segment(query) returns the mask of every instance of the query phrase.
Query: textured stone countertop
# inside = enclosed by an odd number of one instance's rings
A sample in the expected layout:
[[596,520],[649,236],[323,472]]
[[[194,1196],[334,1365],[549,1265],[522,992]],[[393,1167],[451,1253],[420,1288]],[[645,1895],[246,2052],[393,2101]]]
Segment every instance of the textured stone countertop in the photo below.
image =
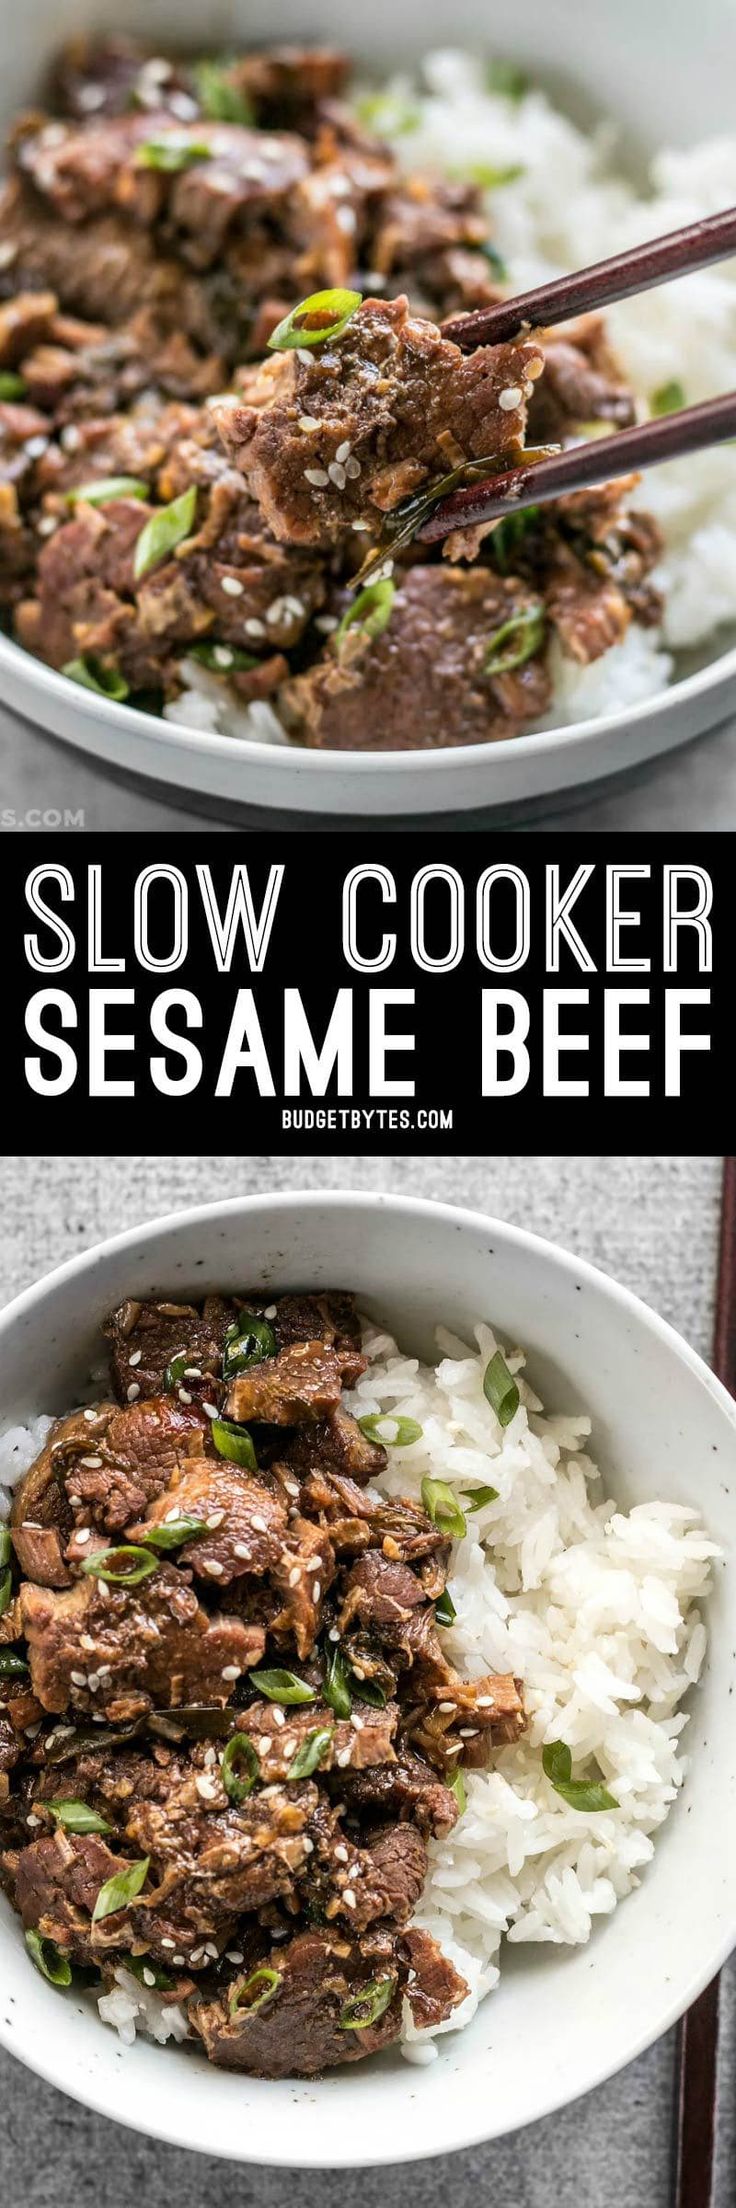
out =
[[[706,1355],[711,1337],[720,1170],[718,1158],[654,1158],[330,1159],[97,1158],[5,1159],[0,1165],[0,1207],[5,1231],[0,1256],[0,1298],[6,1299],[54,1264],[122,1226],[193,1201],[271,1187],[342,1186],[406,1190],[482,1207],[564,1241],[642,1293]],[[304,2175],[232,2165],[163,2146],[95,2117],[40,2082],[3,2052],[0,2056],[0,2186],[3,2208],[95,2208],[107,2198],[118,2208],[198,2208],[209,2198],[225,2208],[280,2208],[287,2192],[300,2208],[401,2208],[410,2198],[412,2167]],[[668,2035],[616,2078],[558,2115],[495,2145],[422,2164],[416,2175],[424,2208],[596,2208],[671,2208],[674,2035]],[[736,2010],[733,1966],[726,1986],[720,2096],[721,2116],[716,2208],[730,2208],[736,2189]]]

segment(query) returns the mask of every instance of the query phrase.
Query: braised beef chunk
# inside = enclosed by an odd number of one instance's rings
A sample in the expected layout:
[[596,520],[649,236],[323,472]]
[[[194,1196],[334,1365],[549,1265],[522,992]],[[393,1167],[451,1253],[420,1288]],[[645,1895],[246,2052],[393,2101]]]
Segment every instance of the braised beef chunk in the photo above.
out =
[[226,1329],[234,1314],[234,1304],[219,1297],[209,1297],[200,1309],[188,1304],[126,1301],[110,1315],[104,1330],[112,1345],[111,1360],[115,1391],[121,1403],[129,1401],[131,1387],[141,1396],[160,1395],[167,1386],[167,1372],[174,1359],[186,1358],[180,1377],[185,1386],[187,1373],[193,1371],[196,1376],[219,1373]]
[[336,100],[345,89],[349,66],[346,57],[336,49],[282,45],[250,53],[229,62],[222,70],[224,81],[253,113],[260,128],[309,130],[314,127],[324,103]]
[[535,389],[530,409],[530,428],[533,438],[540,443],[560,441],[581,424],[600,421],[619,427],[629,426],[636,418],[634,401],[607,341],[603,318],[591,314],[544,338],[544,375]]
[[[281,1426],[292,1426],[322,1418],[339,1405],[346,1367],[352,1377],[357,1377],[355,1352],[334,1349],[319,1341],[299,1340],[257,1364],[234,1380],[227,1397],[225,1407],[227,1417],[238,1422],[256,1421]],[[362,1360],[358,1360],[359,1368],[364,1369]]]
[[244,374],[242,400],[222,399],[211,406],[228,454],[243,474],[277,539],[324,546],[343,541],[357,520],[377,529],[381,516],[464,460],[482,458],[510,467],[521,452],[528,390],[544,366],[539,346],[529,340],[465,355],[430,323],[412,317],[405,296],[393,301],[364,301],[336,341],[276,354],[264,366]]
[[[191,2003],[190,2020],[203,2038],[209,2055],[221,2066],[270,2077],[319,2074],[323,2070],[377,2051],[398,2035],[401,2019],[400,1991],[406,1968],[397,1958],[395,1942],[386,1936],[359,1943],[339,1934],[306,1931],[285,1945],[272,1948],[261,1968],[270,1974],[254,1983],[248,2008],[247,1981],[242,2002],[236,1999],[238,1980],[228,2003],[224,1997]],[[377,2022],[354,2029],[361,1992],[365,1991],[367,2015],[377,1977],[390,1997]],[[257,1998],[265,1989],[271,1996],[264,2003]]]
[[128,1590],[92,1576],[79,1578],[70,1590],[59,1593],[24,1583],[21,1596],[23,1628],[29,1647],[32,1687],[46,1711],[103,1712],[110,1720],[127,1721],[153,1708],[195,1704],[224,1705],[231,1699],[232,1683],[261,1658],[266,1637],[261,1629],[224,1615],[205,1612],[182,1572],[164,1563],[150,1576]]
[[458,1811],[455,1797],[424,1759],[401,1747],[395,1762],[386,1762],[357,1771],[353,1768],[340,1778],[340,1794],[348,1813],[362,1818],[379,1820],[392,1816],[416,1824],[421,1833],[439,1836],[450,1830],[457,1820]]
[[103,38],[78,37],[68,43],[55,60],[50,89],[54,111],[79,119],[127,114],[132,108],[168,107],[181,120],[194,111],[188,70],[159,55],[146,52],[131,40],[117,35]]
[[356,621],[336,650],[330,641],[313,666],[286,685],[284,704],[289,725],[309,747],[344,750],[362,749],[366,720],[370,721],[374,749],[427,748],[506,739],[545,712],[552,694],[545,653],[546,615],[544,602],[518,577],[500,576],[483,567],[459,568],[415,566],[399,577],[388,619],[378,634]]
[[415,2026],[419,2030],[434,2028],[448,2017],[465,1997],[468,1989],[449,1958],[445,1957],[432,1937],[422,1929],[415,1927],[408,1930],[404,1937],[404,1946],[408,1954],[409,1966],[406,1993]]
[[393,1745],[399,1717],[398,1707],[390,1704],[381,1709],[356,1704],[350,1720],[337,1718],[331,1707],[316,1697],[309,1705],[283,1710],[278,1705],[259,1699],[243,1711],[239,1727],[251,1739],[259,1757],[261,1778],[266,1782],[286,1779],[295,1760],[300,1756],[315,1734],[322,1734],[318,1768],[321,1773],[334,1772],[342,1783],[342,1775],[393,1765],[395,1753]]
[[63,1478],[66,1495],[80,1529],[92,1526],[114,1535],[166,1488],[175,1470],[201,1455],[210,1442],[210,1419],[193,1401],[187,1405],[167,1394],[139,1400],[113,1412],[103,1433],[95,1436],[91,1426],[86,1427],[87,1443],[72,1456],[65,1451]]
[[187,1542],[181,1558],[194,1575],[223,1587],[247,1574],[260,1577],[277,1565],[286,1535],[287,1517],[285,1505],[276,1488],[250,1476],[234,1464],[203,1457],[183,1470],[149,1509],[146,1519],[128,1529],[131,1542],[146,1541],[152,1527],[175,1530],[177,1519],[194,1521],[200,1530]]

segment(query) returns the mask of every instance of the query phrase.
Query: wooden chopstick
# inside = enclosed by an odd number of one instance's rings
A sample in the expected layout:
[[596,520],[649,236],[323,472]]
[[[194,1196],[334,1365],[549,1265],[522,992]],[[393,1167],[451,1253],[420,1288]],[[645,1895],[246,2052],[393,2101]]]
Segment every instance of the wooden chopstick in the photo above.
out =
[[[719,1981],[716,1977],[683,2018],[679,2033],[676,2126],[676,2154],[672,2208],[713,2208],[717,2108],[717,2075],[719,2028]],[[736,1156],[727,1156],[724,1161],[720,1254],[713,1355],[713,1369],[726,1387],[736,1397]]]
[[491,476],[457,491],[441,500],[417,533],[419,541],[436,542],[455,529],[489,522],[530,505],[536,505],[702,449],[736,437],[736,391],[602,438],[594,438],[568,448],[540,462]]
[[522,296],[445,321],[442,334],[467,350],[508,341],[527,328],[550,327],[584,312],[600,309],[725,258],[736,252],[736,208],[730,208],[658,239],[647,241],[579,272],[542,284]]

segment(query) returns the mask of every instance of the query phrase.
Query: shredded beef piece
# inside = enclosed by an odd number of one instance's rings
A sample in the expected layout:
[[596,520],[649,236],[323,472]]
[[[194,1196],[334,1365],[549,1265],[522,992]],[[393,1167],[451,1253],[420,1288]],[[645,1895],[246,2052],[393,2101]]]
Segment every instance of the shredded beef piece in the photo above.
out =
[[202,1458],[180,1473],[149,1508],[146,1519],[129,1529],[128,1538],[133,1542],[145,1541],[151,1525],[174,1524],[176,1514],[206,1523],[207,1532],[186,1543],[181,1552],[181,1561],[196,1575],[223,1587],[247,1573],[260,1576],[276,1567],[282,1552],[287,1523],[285,1504],[275,1488],[224,1459]]
[[0,224],[4,240],[13,254],[12,278],[19,288],[47,288],[57,294],[65,308],[93,320],[117,325],[130,322],[144,307],[154,315],[160,336],[182,331],[210,354],[224,350],[234,358],[242,315],[226,273],[203,277],[186,271],[171,253],[160,252],[152,235],[118,214],[99,214],[80,224],[72,224],[36,197],[21,177],[11,177],[0,194]]
[[353,1768],[340,1778],[340,1795],[348,1814],[382,1821],[387,1817],[398,1817],[416,1825],[426,1835],[443,1836],[457,1822],[458,1810],[455,1797],[424,1759],[401,1747],[396,1762],[387,1762],[358,1771]]
[[607,340],[603,318],[594,314],[582,318],[543,338],[544,374],[536,386],[530,408],[529,423],[530,440],[537,443],[560,442],[578,426],[600,420],[624,428],[636,419],[634,399]]
[[[262,136],[246,127],[200,119],[179,122],[163,109],[66,124],[35,124],[20,136],[14,149],[19,170],[69,223],[80,223],[105,211],[120,213],[147,228],[165,220],[168,233],[199,267],[211,264],[222,251],[231,225],[238,219],[279,216],[307,167],[306,150],[298,137],[269,133],[266,160]],[[190,147],[193,155],[173,169],[145,165],[144,149],[151,141],[174,152]],[[206,157],[200,158],[197,149],[207,147]]]
[[123,1867],[121,1860],[98,1835],[71,1836],[60,1827],[51,1835],[32,1841],[19,1853],[15,1875],[15,1902],[25,1929],[34,1929],[55,1942],[73,1961],[87,1966],[96,1960],[91,1918],[100,1888]]
[[[396,1957],[396,1943],[387,1935],[371,1935],[359,1943],[332,1933],[302,1932],[285,1946],[275,1946],[266,1957],[266,1967],[279,1973],[276,1997],[253,2012],[239,2007],[231,2017],[226,1996],[191,2004],[190,2021],[202,2037],[211,2058],[221,2066],[270,2077],[313,2075],[341,2063],[355,2061],[385,2045],[398,2036],[401,2020],[401,1987],[406,1973]],[[381,1977],[394,1979],[397,1991],[378,2022],[362,2030],[341,2028],[340,2018],[348,2002]]]
[[228,65],[225,73],[228,82],[252,108],[261,129],[294,129],[306,131],[313,127],[322,103],[338,98],[345,87],[349,70],[347,58],[337,50],[325,47],[279,45],[239,56]]
[[[478,568],[467,570],[417,565],[400,577],[387,626],[375,638],[356,627],[347,633],[348,648],[343,658],[328,644],[314,666],[287,684],[283,703],[290,727],[309,747],[344,750],[371,749],[399,750],[508,739],[545,710],[552,694],[544,649],[544,608],[523,581]],[[484,664],[493,638],[507,622],[530,620],[538,608],[540,616],[539,636],[529,660],[513,672],[488,674]]]
[[361,1350],[361,1329],[353,1294],[339,1289],[316,1294],[292,1292],[274,1298],[260,1291],[245,1293],[242,1301],[244,1310],[258,1316],[267,1316],[279,1350],[298,1342],[321,1342],[342,1352],[353,1352],[353,1366],[348,1366],[347,1357],[343,1370],[343,1385],[352,1386],[366,1369]]
[[317,1699],[309,1705],[281,1707],[262,1698],[249,1706],[239,1715],[238,1726],[253,1742],[259,1757],[263,1782],[270,1785],[274,1780],[285,1780],[298,1753],[314,1732],[326,1730],[331,1736],[320,1757],[318,1772],[353,1773],[379,1766],[391,1767],[394,1760],[393,1743],[400,1714],[395,1704],[378,1709],[365,1705],[355,1705],[353,1715],[357,1723],[337,1718],[329,1705]]
[[188,1366],[205,1373],[217,1374],[220,1370],[225,1331],[235,1314],[233,1302],[212,1295],[200,1309],[192,1305],[158,1301],[142,1303],[129,1299],[115,1310],[106,1321],[102,1330],[111,1344],[111,1369],[118,1401],[126,1402],[131,1381],[136,1384],[143,1398],[164,1392],[166,1370],[173,1358],[185,1352]]
[[[65,1461],[63,1474],[67,1496],[79,1524],[93,1527],[116,1536],[166,1488],[176,1470],[201,1457],[210,1444],[210,1421],[206,1414],[193,1400],[188,1406],[172,1395],[153,1396],[113,1411],[104,1433]],[[71,1551],[79,1562],[78,1546]]]
[[[308,364],[299,351],[278,353],[262,366],[244,373],[242,401],[229,399],[211,403],[227,452],[243,474],[278,539],[325,546],[346,539],[356,519],[377,529],[381,517],[410,494],[440,478],[461,460],[482,457],[511,467],[522,449],[528,387],[542,368],[542,354],[531,340],[464,355],[430,323],[411,318],[405,296],[393,302],[364,301],[338,339],[312,348]],[[319,425],[305,431],[304,421]]]
[[58,1527],[38,1525],[25,1521],[14,1529],[12,1537],[16,1558],[24,1577],[39,1584],[58,1589],[69,1585],[71,1576],[63,1555]]
[[281,1555],[271,1574],[272,1585],[281,1597],[281,1607],[269,1627],[277,1640],[294,1639],[298,1655],[303,1659],[310,1655],[321,1628],[325,1595],[332,1583],[335,1573],[335,1557],[327,1532],[297,1514],[289,1523]]
[[[227,1418],[243,1423],[255,1421],[282,1426],[296,1425],[322,1417],[338,1406],[347,1368],[352,1378],[356,1363],[355,1353],[336,1350],[319,1341],[299,1340],[248,1369],[233,1381],[227,1397],[225,1409]],[[360,1370],[365,1369],[364,1361],[360,1360]]]
[[356,1419],[339,1405],[322,1421],[298,1430],[285,1449],[281,1461],[286,1471],[301,1480],[308,1479],[312,1473],[322,1473],[327,1480],[334,1473],[348,1476],[351,1483],[362,1486],[385,1470],[389,1458],[383,1445],[364,1435]]
[[449,1959],[443,1955],[434,1939],[424,1929],[408,1928],[404,1936],[404,1947],[408,1952],[410,1971],[406,1992],[416,2029],[433,2029],[448,2017],[466,1996],[468,1988]]
[[262,1628],[203,1610],[182,1572],[163,1563],[153,1575],[129,1590],[87,1576],[62,1594],[25,1583],[21,1590],[23,1629],[28,1641],[33,1691],[48,1711],[103,1712],[109,1719],[125,1722],[156,1706],[169,1708],[196,1703],[224,1706],[232,1696],[232,1674],[239,1676],[260,1660],[266,1640]]

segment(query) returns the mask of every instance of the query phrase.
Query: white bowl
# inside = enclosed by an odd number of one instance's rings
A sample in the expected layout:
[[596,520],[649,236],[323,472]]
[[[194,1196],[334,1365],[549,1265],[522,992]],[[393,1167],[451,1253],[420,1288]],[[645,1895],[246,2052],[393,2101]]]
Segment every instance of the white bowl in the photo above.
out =
[[[5,701],[16,711],[78,748],[136,775],[226,803],[330,815],[404,817],[510,805],[583,786],[671,749],[726,718],[736,696],[736,650],[712,657],[663,695],[628,711],[511,741],[427,753],[345,754],[266,746],[199,732],[94,698],[0,637],[0,667]],[[437,45],[465,44],[515,55],[583,116],[611,115],[623,125],[630,147],[640,154],[733,130],[732,86],[736,75],[736,4],[728,0],[645,0],[596,0],[581,13],[580,0],[494,1],[492,20],[479,0],[372,0],[371,7],[346,10],[339,0],[214,0],[205,17],[195,0],[125,0],[125,30],[158,42],[223,44],[292,35],[334,39],[371,64],[388,67]],[[37,94],[46,61],[66,32],[90,26],[122,27],[117,0],[27,0],[22,10],[0,0],[3,60],[1,100],[3,123]]]
[[[500,1982],[464,2033],[442,2037],[438,2060],[425,2070],[411,2067],[393,2050],[371,2063],[304,2083],[242,2080],[212,2068],[202,2054],[138,2041],[127,2051],[83,2001],[53,1992],[32,1968],[10,1905],[0,1910],[0,2038],[30,2068],[102,2114],[176,2144],[244,2161],[293,2166],[359,2166],[443,2154],[525,2125],[599,2083],[669,2027],[720,1967],[736,1938],[736,1855],[732,1843],[736,1777],[736,1733],[729,1699],[736,1618],[736,1573],[720,1570],[709,1613],[711,1659],[693,1701],[686,1796],[674,1804],[642,1883],[580,1949],[506,1948]],[[696,1355],[660,1318],[597,1270],[533,1235],[472,1213],[415,1200],[359,1194],[314,1193],[253,1198],[189,1211],[124,1234],[76,1259],[21,1296],[0,1318],[0,1410],[5,1420],[68,1405],[88,1368],[100,1316],[123,1297],[156,1291],[186,1294],[262,1280],[275,1287],[351,1284],[368,1310],[384,1319],[407,1348],[430,1358],[439,1317],[462,1333],[482,1314],[508,1339],[529,1344],[531,1377],[552,1409],[588,1408],[594,1418],[594,1452],[623,1504],[660,1497],[700,1505],[711,1534],[730,1551],[736,1523],[736,1407]]]

